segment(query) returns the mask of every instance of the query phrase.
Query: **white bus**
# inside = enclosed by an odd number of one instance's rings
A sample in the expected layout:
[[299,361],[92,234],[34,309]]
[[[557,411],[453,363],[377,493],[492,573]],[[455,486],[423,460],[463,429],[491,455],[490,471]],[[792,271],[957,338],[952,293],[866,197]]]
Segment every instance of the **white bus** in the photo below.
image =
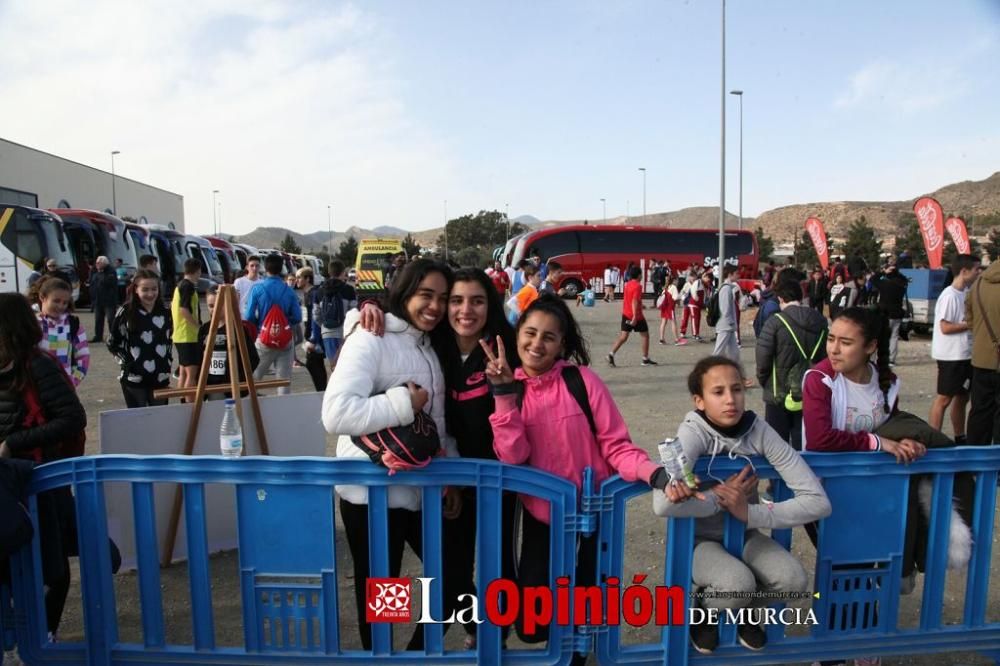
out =
[[0,204],[0,292],[14,292],[27,293],[29,277],[44,258],[55,259],[59,270],[71,278],[74,300],[78,297],[80,285],[71,247],[63,230],[61,219],[56,215],[44,210],[18,205]]

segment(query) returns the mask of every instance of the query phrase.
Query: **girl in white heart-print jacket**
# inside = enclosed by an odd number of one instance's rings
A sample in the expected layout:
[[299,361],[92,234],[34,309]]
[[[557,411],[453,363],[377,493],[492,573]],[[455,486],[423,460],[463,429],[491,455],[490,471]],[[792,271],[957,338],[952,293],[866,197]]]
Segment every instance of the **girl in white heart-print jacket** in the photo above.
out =
[[128,408],[161,405],[168,403],[166,399],[154,400],[153,390],[169,387],[172,362],[172,318],[170,310],[164,306],[159,293],[160,279],[154,271],[140,269],[136,274],[131,286],[128,300],[116,313],[111,328],[108,348],[119,361],[121,369],[119,379]]

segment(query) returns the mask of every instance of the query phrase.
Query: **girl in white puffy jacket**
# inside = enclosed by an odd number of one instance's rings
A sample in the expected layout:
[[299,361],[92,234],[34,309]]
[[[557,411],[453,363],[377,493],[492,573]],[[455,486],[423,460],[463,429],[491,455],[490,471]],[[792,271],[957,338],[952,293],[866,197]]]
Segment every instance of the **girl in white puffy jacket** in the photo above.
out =
[[[355,309],[346,314],[344,329],[347,333],[335,370],[328,383],[323,402],[322,419],[327,432],[338,434],[337,457],[368,459],[368,455],[352,442],[351,437],[372,433],[388,427],[408,425],[420,409],[426,411],[435,422],[447,455],[457,456],[454,441],[445,435],[445,383],[439,360],[431,344],[431,335],[448,335],[447,310],[452,274],[447,265],[427,259],[420,259],[409,264],[394,280],[388,297],[384,336],[378,337],[357,325],[360,314]],[[336,487],[343,524],[354,565],[354,584],[360,632],[364,649],[371,649],[371,627],[366,621],[366,580],[369,575],[369,560],[367,487],[342,484]],[[399,576],[404,545],[408,543],[418,556],[422,555],[421,489],[409,486],[390,486],[388,490],[389,577]],[[454,516],[460,508],[460,494],[449,490],[445,498],[444,517]],[[409,645],[410,649],[423,649],[423,633],[418,625]]]

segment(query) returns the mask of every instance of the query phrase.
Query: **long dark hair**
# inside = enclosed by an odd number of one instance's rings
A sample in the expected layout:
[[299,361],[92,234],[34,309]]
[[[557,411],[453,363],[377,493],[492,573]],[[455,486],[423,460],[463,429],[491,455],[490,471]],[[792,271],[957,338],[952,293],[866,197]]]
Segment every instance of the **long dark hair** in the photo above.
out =
[[563,336],[564,344],[562,359],[575,361],[579,365],[590,365],[590,359],[585,340],[581,333],[579,326],[565,302],[558,296],[546,293],[538,297],[525,311],[520,317],[517,324],[517,333],[523,327],[529,315],[535,312],[541,312],[551,315],[557,319]]
[[27,377],[25,364],[21,362],[34,352],[42,338],[42,331],[36,315],[26,297],[18,293],[0,293],[0,320],[4,323],[0,328],[0,367],[4,367],[13,362],[14,381],[13,388],[23,388]]
[[[487,317],[482,336],[489,339],[501,338],[507,351],[507,359],[511,367],[518,367],[520,362],[516,352],[516,339],[513,328],[505,316],[501,298],[492,282],[483,270],[471,266],[454,271],[454,283],[463,282],[475,282],[483,288],[487,301]],[[432,338],[442,363],[446,365],[460,358],[455,335],[451,334],[437,339]]]
[[487,317],[484,335],[491,337],[503,337],[505,345],[514,341],[514,330],[506,318],[502,301],[498,292],[490,279],[482,269],[470,267],[465,267],[454,272],[454,283],[463,282],[477,282],[483,289],[486,294],[487,302]]
[[[158,288],[162,289],[162,284],[158,273],[149,269],[138,269],[127,289],[126,303],[125,303],[127,322],[130,334],[134,331],[137,324],[138,311],[141,306],[141,302],[136,292],[140,280],[151,279],[157,281]],[[158,297],[153,309],[162,307],[162,293],[158,293]]]
[[[434,260],[421,258],[409,263],[394,278],[387,297],[387,311],[397,317],[409,323],[409,315],[406,309],[406,303],[416,292],[422,280],[430,274],[436,272],[441,274],[445,279],[449,293],[454,280],[453,270],[444,263]],[[445,315],[434,330],[436,332],[448,330],[447,313]]]
[[845,319],[855,324],[861,330],[864,344],[868,345],[873,341],[877,341],[876,356],[876,367],[878,375],[879,386],[884,396],[886,413],[890,408],[887,395],[892,383],[891,371],[889,366],[890,358],[889,346],[891,334],[891,329],[888,319],[880,311],[855,306],[841,311],[834,320]]

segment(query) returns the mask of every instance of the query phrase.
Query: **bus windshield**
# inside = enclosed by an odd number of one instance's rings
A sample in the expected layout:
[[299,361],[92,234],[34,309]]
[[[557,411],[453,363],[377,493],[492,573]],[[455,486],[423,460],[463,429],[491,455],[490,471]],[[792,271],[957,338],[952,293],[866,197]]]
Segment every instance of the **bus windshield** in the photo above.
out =
[[137,267],[137,259],[133,247],[133,243],[129,242],[124,225],[120,223],[116,224],[108,220],[74,215],[62,215],[64,221],[73,222],[92,227],[94,231],[98,254],[107,257],[112,267],[116,267],[119,258],[124,266],[133,268]]
[[44,236],[47,256],[56,260],[61,269],[74,266],[74,258],[67,239],[63,231],[62,226],[54,217],[47,215],[31,215],[30,219],[36,223]]
[[519,263],[525,258],[525,246],[528,239],[530,238],[531,234],[525,234],[517,239],[516,245],[514,247],[511,265],[516,268]]
[[135,252],[139,256],[148,253],[147,242],[146,235],[140,230],[131,228],[127,228],[127,235]]
[[123,266],[135,268],[137,264],[135,252],[124,227],[119,228],[115,225],[104,223],[96,224],[96,230],[105,253],[112,266],[116,268],[119,258]]
[[213,275],[222,275],[223,273],[222,267],[213,248],[200,247],[201,252],[205,259],[209,268],[209,272]]

